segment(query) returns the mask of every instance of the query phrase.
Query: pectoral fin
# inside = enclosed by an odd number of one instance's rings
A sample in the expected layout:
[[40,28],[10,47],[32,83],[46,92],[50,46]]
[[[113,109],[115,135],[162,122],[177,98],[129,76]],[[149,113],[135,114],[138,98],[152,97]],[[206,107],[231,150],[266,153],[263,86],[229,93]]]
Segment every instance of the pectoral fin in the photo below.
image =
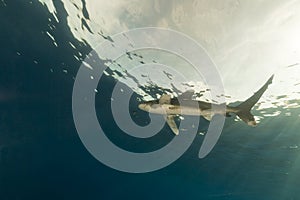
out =
[[177,135],[179,134],[179,131],[174,119],[176,115],[167,115],[165,118],[167,123],[171,129],[174,134]]
[[212,117],[212,115],[210,114],[206,114],[208,115],[202,115],[202,117],[209,121],[211,121]]

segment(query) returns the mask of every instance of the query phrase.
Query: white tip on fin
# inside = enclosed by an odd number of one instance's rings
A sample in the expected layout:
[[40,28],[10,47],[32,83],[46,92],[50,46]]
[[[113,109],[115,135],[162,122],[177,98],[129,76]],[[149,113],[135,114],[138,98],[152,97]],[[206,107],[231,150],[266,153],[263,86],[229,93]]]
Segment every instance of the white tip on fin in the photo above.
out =
[[212,119],[212,115],[210,114],[206,114],[208,115],[202,115],[202,117],[209,121],[213,120]]
[[166,94],[162,95],[159,101],[159,104],[169,104],[171,101],[171,96]]
[[179,135],[179,129],[178,129],[174,119],[176,115],[167,115],[166,118],[167,123],[171,129],[172,131],[175,135]]

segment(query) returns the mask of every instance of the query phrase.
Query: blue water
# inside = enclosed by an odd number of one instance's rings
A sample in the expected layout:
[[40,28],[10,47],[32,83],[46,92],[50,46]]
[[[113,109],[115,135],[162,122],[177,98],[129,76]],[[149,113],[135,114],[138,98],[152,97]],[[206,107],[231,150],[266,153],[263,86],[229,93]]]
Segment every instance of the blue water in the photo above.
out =
[[[183,156],[171,165],[158,171],[144,174],[130,174],[117,171],[103,165],[89,154],[79,139],[74,125],[72,113],[72,93],[74,78],[81,63],[75,59],[73,55],[83,58],[91,49],[88,44],[77,41],[70,32],[66,20],[67,15],[60,0],[54,1],[60,22],[56,22],[45,6],[36,1],[16,0],[7,0],[5,5],[0,1],[0,54],[1,58],[0,71],[0,200],[22,199],[184,199],[300,199],[299,185],[300,153],[299,149],[300,141],[299,109],[290,109],[291,116],[282,115],[267,118],[255,128],[249,127],[240,122],[234,122],[233,118],[227,119],[221,138],[211,153],[205,159],[198,159],[198,151],[204,136],[197,135],[193,144]],[[144,147],[148,150],[162,147],[162,141],[172,139],[172,134],[168,128],[164,127],[165,136],[160,135],[146,142],[123,136],[112,120],[111,112],[105,107],[106,126],[113,141],[129,149],[131,144],[137,148]],[[107,77],[102,80],[106,86],[101,95],[96,97],[99,106],[110,101],[111,89],[115,83],[111,77]],[[44,31],[49,31],[48,18],[52,19],[52,23],[56,28],[52,32],[58,44],[57,48]],[[76,50],[69,46],[70,41],[76,46]]]

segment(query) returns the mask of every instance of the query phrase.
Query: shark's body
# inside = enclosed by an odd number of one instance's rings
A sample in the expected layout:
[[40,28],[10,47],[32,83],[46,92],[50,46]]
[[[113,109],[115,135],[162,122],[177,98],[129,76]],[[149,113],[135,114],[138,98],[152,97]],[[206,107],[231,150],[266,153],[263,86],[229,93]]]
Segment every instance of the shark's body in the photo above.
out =
[[233,113],[239,116],[246,123],[251,126],[256,126],[256,122],[253,116],[250,111],[254,105],[255,105],[266,90],[268,85],[272,83],[273,75],[255,94],[239,105],[235,107],[229,106],[227,105],[225,110],[220,108],[218,109],[219,104],[214,104],[206,102],[192,100],[192,97],[195,91],[188,91],[182,94],[176,98],[173,98],[169,95],[162,95],[161,99],[146,102],[139,104],[139,108],[144,111],[152,113],[165,115],[165,118],[169,126],[176,135],[178,135],[179,131],[175,122],[174,119],[177,115],[181,115],[202,116],[208,120],[211,120],[212,116],[218,114],[228,116]]

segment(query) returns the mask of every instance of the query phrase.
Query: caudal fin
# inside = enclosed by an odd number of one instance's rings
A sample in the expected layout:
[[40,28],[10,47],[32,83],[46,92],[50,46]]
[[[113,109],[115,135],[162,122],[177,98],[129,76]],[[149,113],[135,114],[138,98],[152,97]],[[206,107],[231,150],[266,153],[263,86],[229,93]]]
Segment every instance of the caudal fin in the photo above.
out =
[[273,74],[269,79],[258,91],[254,93],[254,95],[249,98],[245,101],[236,107],[237,112],[236,113],[239,117],[241,119],[246,123],[251,126],[255,126],[256,124],[256,122],[253,115],[252,115],[250,111],[251,111],[252,107],[256,104],[268,87],[269,84],[271,84],[274,76]]

